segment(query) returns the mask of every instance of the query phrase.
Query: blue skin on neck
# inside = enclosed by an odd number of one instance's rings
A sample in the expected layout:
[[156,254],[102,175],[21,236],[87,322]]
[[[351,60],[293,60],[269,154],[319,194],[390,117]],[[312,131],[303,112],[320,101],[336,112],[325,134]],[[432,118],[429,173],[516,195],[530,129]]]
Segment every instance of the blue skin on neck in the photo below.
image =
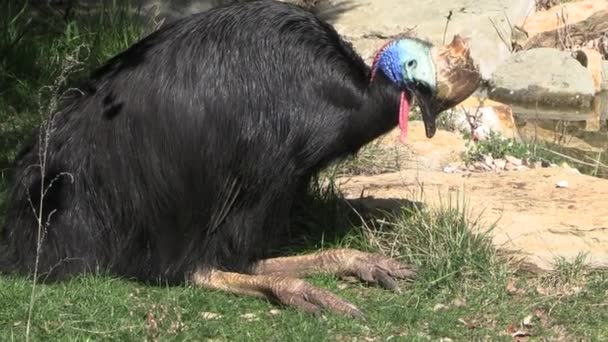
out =
[[[400,40],[396,40],[390,43],[380,52],[374,68],[382,70],[386,77],[401,89],[405,89],[408,85],[412,86],[417,81],[422,82],[432,89],[435,89],[436,84],[435,71],[435,67],[431,57],[430,47],[422,42],[410,39],[404,39]],[[407,65],[412,60],[417,64],[413,67]]]

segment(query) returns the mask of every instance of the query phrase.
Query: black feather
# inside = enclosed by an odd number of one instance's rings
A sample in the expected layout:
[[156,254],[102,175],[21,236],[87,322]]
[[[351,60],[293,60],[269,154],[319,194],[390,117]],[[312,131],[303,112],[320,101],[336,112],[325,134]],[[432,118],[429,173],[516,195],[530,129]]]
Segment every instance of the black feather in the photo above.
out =
[[[39,268],[48,280],[63,279],[79,273],[102,271],[143,280],[183,281],[195,268],[214,268],[243,272],[278,243],[276,238],[289,227],[292,206],[312,177],[332,161],[354,153],[368,142],[396,126],[400,91],[379,74],[370,87],[368,66],[330,26],[302,8],[274,1],[255,1],[215,9],[175,21],[137,43],[98,68],[54,117],[48,151],[45,184],[56,178],[43,203],[43,221],[48,223],[43,236]],[[29,274],[33,270],[36,251],[37,220],[31,205],[38,206],[42,176],[38,167],[38,144],[22,152],[17,162],[0,249],[0,271]]]

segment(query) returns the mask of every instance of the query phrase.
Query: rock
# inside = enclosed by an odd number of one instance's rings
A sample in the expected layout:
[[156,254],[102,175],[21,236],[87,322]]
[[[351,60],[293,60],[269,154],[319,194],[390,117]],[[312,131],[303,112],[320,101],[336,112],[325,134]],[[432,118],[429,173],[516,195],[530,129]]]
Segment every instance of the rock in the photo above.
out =
[[594,88],[594,90],[597,94],[602,88],[603,77],[602,62],[602,56],[597,50],[589,48],[584,48],[579,50],[578,50],[573,54],[576,59],[584,66],[588,69],[591,74]]
[[564,26],[564,22],[558,19],[563,12],[567,18],[567,24],[571,25],[582,21],[590,17],[596,12],[603,10],[608,9],[608,1],[604,0],[589,0],[587,1],[582,1],[570,2],[555,6],[546,11],[536,12],[525,18],[516,26],[524,31],[531,37],[540,33],[555,30]]
[[473,95],[451,110],[449,114],[455,128],[461,131],[470,133],[474,140],[486,140],[490,132],[495,132],[504,137],[516,139],[519,137],[513,116],[512,108],[509,105],[488,99],[483,99]]
[[561,27],[554,30],[542,32],[532,37],[526,41],[522,48],[525,50],[542,47],[558,48],[564,50],[573,50],[579,47],[585,46],[590,47],[597,47],[600,52],[604,53],[604,41],[603,36],[608,33],[608,10],[603,10],[594,13],[584,20],[574,24],[570,24],[566,27]]
[[556,182],[556,187],[559,188],[568,188],[569,184],[568,181],[563,180]]
[[513,157],[514,156],[506,156],[505,159],[508,162],[514,165],[515,166],[521,166],[523,163],[521,159]]
[[603,90],[607,90],[608,92],[608,61],[604,60],[606,61],[602,61],[602,84],[601,86]]
[[[497,31],[504,35],[511,31],[511,23],[521,22],[534,8],[534,0],[488,0],[477,2],[466,0],[455,0],[448,2],[435,0],[410,2],[401,0],[384,0],[380,1],[362,0],[331,0],[328,12],[339,12],[328,21],[333,24],[339,33],[346,37],[369,64],[376,51],[387,40],[414,28],[413,32],[420,38],[429,40],[435,44],[443,43],[444,35],[448,40],[456,34],[471,37],[471,50],[473,59],[478,62],[483,78],[489,78],[491,74],[511,53],[510,48],[501,38]],[[452,15],[446,30],[446,17],[451,11]],[[324,16],[323,10],[319,13]],[[491,25],[490,20],[496,25]]]
[[494,159],[494,164],[496,167],[496,168],[500,170],[504,170],[506,165],[506,160],[502,159],[496,159],[495,161]]
[[507,162],[504,168],[507,171],[514,171],[516,168],[516,166],[509,162]]
[[484,163],[489,166],[495,165],[494,164],[494,158],[493,160],[492,156],[488,155],[484,157]]
[[476,171],[490,171],[492,170],[491,166],[488,165],[483,162],[479,161],[477,162],[475,162],[474,165]]
[[592,76],[590,72],[568,53],[550,48],[539,48],[515,53],[499,68],[495,72],[492,79],[493,87],[489,95],[492,99],[512,104],[516,104],[526,107],[581,108],[590,110],[595,93]]
[[462,171],[456,166],[449,165],[449,166],[444,167],[443,172],[448,173],[458,173]]

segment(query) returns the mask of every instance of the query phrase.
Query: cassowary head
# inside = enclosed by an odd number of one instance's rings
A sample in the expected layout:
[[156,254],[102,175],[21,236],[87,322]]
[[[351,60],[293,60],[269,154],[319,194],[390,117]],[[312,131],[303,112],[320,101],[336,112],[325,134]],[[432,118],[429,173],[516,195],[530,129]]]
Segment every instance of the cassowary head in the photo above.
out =
[[471,57],[468,40],[456,35],[450,44],[443,46],[434,46],[427,42],[413,38],[406,38],[392,41],[386,44],[376,55],[372,68],[372,79],[377,71],[381,70],[393,83],[403,90],[399,118],[399,124],[402,130],[401,140],[405,139],[408,115],[410,106],[409,99],[413,95],[419,101],[425,126],[426,136],[431,139],[436,131],[436,118],[442,112],[458,104],[472,94],[478,87],[481,79],[480,74]]

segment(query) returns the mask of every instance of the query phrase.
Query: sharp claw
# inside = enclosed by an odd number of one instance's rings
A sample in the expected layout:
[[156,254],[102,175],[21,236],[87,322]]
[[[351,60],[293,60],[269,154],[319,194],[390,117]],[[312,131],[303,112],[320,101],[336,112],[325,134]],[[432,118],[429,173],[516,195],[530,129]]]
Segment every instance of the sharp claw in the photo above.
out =
[[349,314],[353,317],[357,319],[361,319],[365,321],[366,319],[366,318],[363,312],[357,308],[355,307],[354,306],[354,310]]
[[375,269],[373,273],[374,279],[383,287],[387,289],[395,291],[399,291],[396,281],[384,271],[380,269]]

